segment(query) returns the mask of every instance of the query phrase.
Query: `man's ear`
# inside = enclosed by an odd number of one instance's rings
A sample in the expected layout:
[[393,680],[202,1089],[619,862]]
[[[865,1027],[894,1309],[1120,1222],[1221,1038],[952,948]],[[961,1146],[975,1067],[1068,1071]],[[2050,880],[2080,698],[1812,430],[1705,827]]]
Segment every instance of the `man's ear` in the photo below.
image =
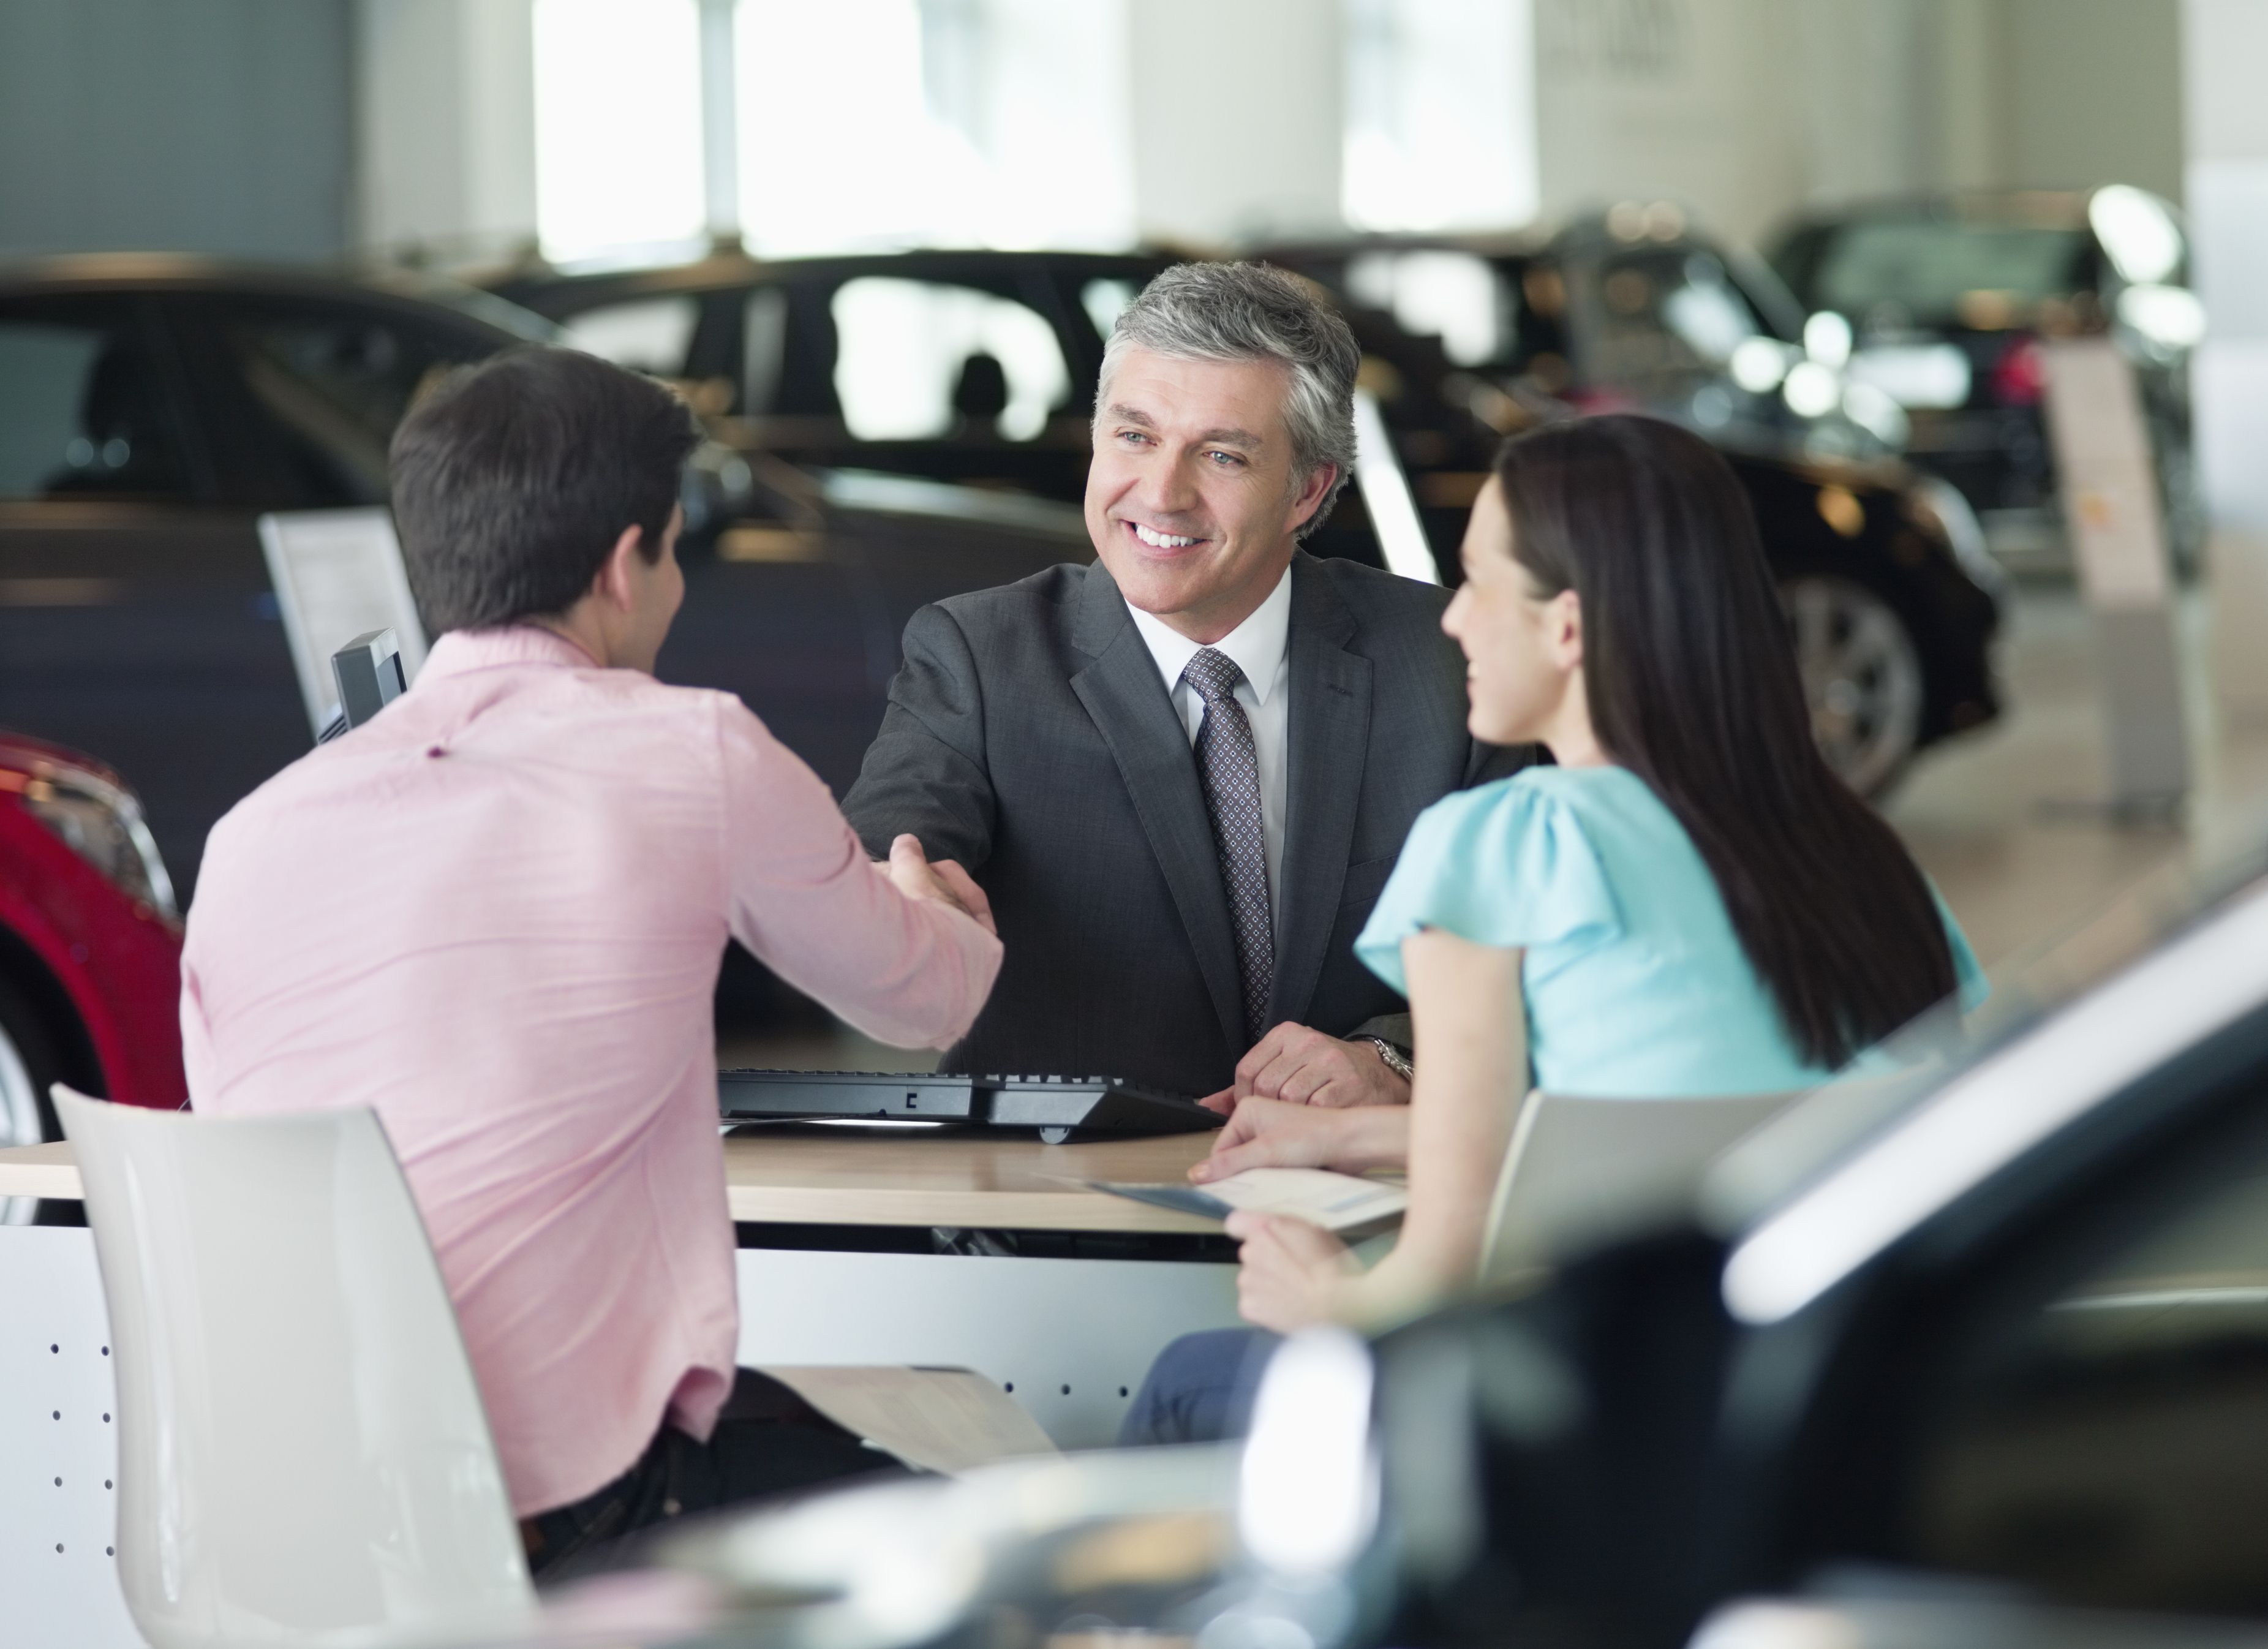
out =
[[635,525],[624,529],[609,551],[594,578],[593,591],[604,603],[626,612],[635,604],[637,586],[631,559],[641,557],[642,528]]
[[1294,532],[1304,526],[1320,506],[1322,498],[1337,478],[1338,472],[1336,465],[1326,463],[1316,467],[1310,474],[1294,500],[1292,524]]

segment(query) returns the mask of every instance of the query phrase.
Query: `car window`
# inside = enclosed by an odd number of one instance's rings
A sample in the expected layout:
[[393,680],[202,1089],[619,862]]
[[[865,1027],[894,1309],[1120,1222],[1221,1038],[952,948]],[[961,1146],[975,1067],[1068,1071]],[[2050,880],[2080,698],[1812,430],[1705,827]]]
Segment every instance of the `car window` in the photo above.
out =
[[699,313],[699,299],[691,294],[675,294],[599,306],[566,320],[563,326],[563,343],[637,372],[673,378],[683,376]]
[[478,347],[444,342],[379,313],[245,309],[229,315],[223,334],[243,380],[278,438],[291,503],[300,506],[384,503],[388,492],[387,453],[393,431],[422,387],[449,366],[484,353]]
[[1467,252],[1429,250],[1363,252],[1348,260],[1345,279],[1349,295],[1361,305],[1390,312],[1404,329],[1418,335],[1437,337],[1451,362],[1469,366],[1498,362],[1507,354],[1518,323],[1518,293],[1485,258]]
[[1605,383],[1642,386],[1660,376],[1711,373],[1722,370],[1742,342],[1769,330],[1715,254],[1675,247],[1621,253],[1609,257],[1600,268],[1597,376]]
[[0,497],[24,499],[80,497],[171,498],[188,491],[186,472],[145,330],[132,318],[80,323],[0,313]]
[[[2079,1224],[2087,1242],[2107,1232],[2109,1255],[2085,1264],[2079,1279],[1984,1314],[1921,1451],[1907,1518],[1924,1562],[2022,1581],[2059,1598],[2123,1607],[2252,1610],[2268,1605],[2268,1131],[2250,1122],[2240,1137],[2151,1188],[2144,1212],[2100,1204]],[[2256,1078],[2268,1098],[2268,1071]]]
[[892,277],[861,277],[846,282],[835,294],[830,307],[838,337],[834,383],[850,435],[861,440],[932,439],[958,433],[990,432],[1010,441],[1031,440],[1043,431],[1050,413],[1067,403],[1071,383],[1060,343],[1050,323],[1023,303],[971,288]]
[[2002,319],[2029,302],[2070,293],[2086,283],[2086,232],[2073,228],[1912,220],[1853,224],[1833,232],[1815,265],[1810,298],[1815,308],[1831,308],[1881,327],[1897,323],[1932,324],[1984,319],[1976,313],[1984,308]]

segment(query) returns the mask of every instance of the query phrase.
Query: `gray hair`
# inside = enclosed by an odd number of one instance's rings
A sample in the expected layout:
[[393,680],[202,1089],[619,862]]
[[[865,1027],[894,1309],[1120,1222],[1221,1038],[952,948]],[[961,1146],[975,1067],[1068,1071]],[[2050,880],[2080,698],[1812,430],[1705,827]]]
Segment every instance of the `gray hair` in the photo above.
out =
[[1121,314],[1107,342],[1100,373],[1099,418],[1115,372],[1128,349],[1138,348],[1172,358],[1215,361],[1270,360],[1284,364],[1291,380],[1283,414],[1292,445],[1292,474],[1300,483],[1326,463],[1336,467],[1335,481],[1299,535],[1307,537],[1327,519],[1353,469],[1356,448],[1352,399],[1361,354],[1349,327],[1333,306],[1306,283],[1280,269],[1256,262],[1177,264],[1158,275]]

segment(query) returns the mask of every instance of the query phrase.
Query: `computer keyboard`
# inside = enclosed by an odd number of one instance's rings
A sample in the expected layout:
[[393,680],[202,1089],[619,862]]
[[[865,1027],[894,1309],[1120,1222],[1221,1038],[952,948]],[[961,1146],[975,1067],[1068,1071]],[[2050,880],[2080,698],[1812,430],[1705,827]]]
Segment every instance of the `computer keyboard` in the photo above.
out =
[[1203,1130],[1219,1126],[1224,1118],[1189,1099],[1110,1077],[1047,1075],[968,1076],[915,1073],[731,1070],[718,1072],[720,1114],[728,1122],[857,1120],[910,1121],[1033,1130],[1047,1143]]

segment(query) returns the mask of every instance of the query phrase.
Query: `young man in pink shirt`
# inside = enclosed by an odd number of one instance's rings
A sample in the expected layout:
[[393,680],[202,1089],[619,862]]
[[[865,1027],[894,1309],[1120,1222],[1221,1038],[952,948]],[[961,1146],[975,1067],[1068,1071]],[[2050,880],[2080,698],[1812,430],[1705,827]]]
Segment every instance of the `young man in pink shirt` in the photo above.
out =
[[662,686],[650,674],[685,589],[674,555],[681,471],[696,439],[687,410],[659,385],[584,355],[539,349],[497,358],[446,381],[405,420],[392,447],[395,512],[413,588],[438,638],[415,686],[372,721],[297,762],[237,806],[213,829],[187,933],[182,1017],[193,1105],[216,1116],[368,1105],[378,1112],[409,1175],[456,1307],[511,1492],[538,1570],[660,1518],[889,1463],[736,1361],[734,1244],[718,1133],[711,994],[728,936],[866,1034],[898,1045],[946,1047],[982,1007],[1002,957],[983,895],[955,865],[928,865],[910,836],[874,865],[815,776],[731,695]]

